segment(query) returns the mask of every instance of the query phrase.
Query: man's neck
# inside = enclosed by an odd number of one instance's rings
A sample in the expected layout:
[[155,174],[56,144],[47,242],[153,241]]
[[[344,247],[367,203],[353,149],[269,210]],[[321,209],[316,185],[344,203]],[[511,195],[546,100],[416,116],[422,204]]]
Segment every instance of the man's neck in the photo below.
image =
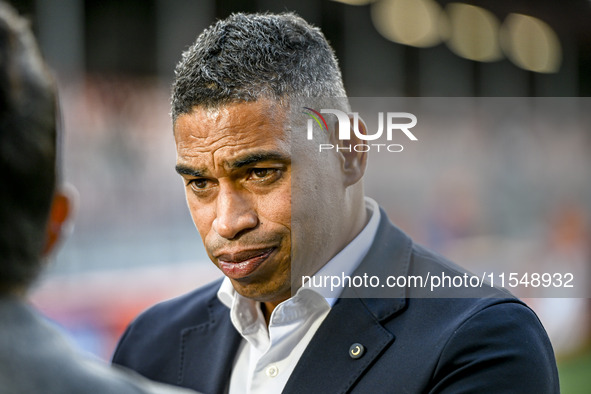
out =
[[[363,208],[358,210],[358,214],[352,221],[352,225],[349,227],[353,230],[347,236],[347,240],[335,254],[335,255],[339,252],[358,236],[368,223],[371,215],[368,215],[364,200],[362,201]],[[269,326],[271,315],[275,308],[282,302],[290,298],[291,296],[291,289],[290,292],[287,296],[282,297],[275,301],[261,302],[260,305],[267,327]],[[335,256],[332,256],[327,262]],[[301,282],[298,286],[302,286]]]

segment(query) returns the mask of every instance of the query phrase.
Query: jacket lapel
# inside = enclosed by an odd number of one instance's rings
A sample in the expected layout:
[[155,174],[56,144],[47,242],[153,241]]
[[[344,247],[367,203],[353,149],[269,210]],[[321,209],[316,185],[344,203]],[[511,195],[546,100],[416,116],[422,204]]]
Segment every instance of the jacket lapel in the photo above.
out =
[[[284,389],[283,393],[301,393],[324,392],[343,393],[347,391],[382,351],[394,341],[394,336],[379,324],[359,299],[341,299],[335,305],[321,326],[302,356]],[[362,358],[354,359],[349,355],[350,346],[355,343],[360,343],[366,348]]]
[[231,323],[228,309],[215,298],[209,303],[209,321],[198,325],[186,328],[181,333],[181,359],[178,384],[207,393],[224,393],[229,383],[232,366],[241,338]]
[[[406,293],[404,288],[394,289],[387,294],[389,298],[370,298],[376,293],[364,288],[355,289],[351,288],[345,290],[307,347],[285,387],[283,393],[298,393],[325,392],[344,393],[348,391],[382,352],[395,341],[395,335],[384,328],[381,322],[402,311],[406,305]],[[379,275],[381,279],[391,275],[403,275],[408,273],[412,243],[408,237],[389,222],[385,212],[381,211],[381,220],[379,228],[370,250],[356,271],[355,275]],[[365,351],[361,358],[353,359],[349,353],[350,346],[356,343],[363,344]]]

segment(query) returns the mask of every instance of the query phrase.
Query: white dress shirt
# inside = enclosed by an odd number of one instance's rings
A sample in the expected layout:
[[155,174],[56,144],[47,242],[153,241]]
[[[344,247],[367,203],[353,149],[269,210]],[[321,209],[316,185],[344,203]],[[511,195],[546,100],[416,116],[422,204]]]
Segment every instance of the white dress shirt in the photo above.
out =
[[[282,302],[272,311],[268,328],[259,303],[244,297],[235,291],[229,279],[225,277],[218,292],[219,300],[229,308],[232,323],[243,338],[234,362],[229,389],[229,394],[281,393],[301,356],[319,327],[328,314],[343,289],[334,290],[302,286],[294,296]],[[342,250],[319,270],[315,275],[335,275],[340,277],[344,275],[352,275],[367,253],[375,237],[380,219],[379,207],[374,200],[366,197],[365,202],[370,219],[362,231]]]

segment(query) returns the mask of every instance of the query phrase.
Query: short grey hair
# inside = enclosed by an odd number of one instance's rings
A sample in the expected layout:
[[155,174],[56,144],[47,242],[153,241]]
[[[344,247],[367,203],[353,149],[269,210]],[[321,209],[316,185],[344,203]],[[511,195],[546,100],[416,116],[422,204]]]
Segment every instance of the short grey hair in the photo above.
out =
[[181,115],[190,112],[194,106],[215,107],[235,102],[255,101],[262,97],[273,99],[285,104],[295,98],[346,97],[341,74],[335,54],[320,29],[312,26],[294,13],[272,14],[247,14],[237,13],[212,25],[201,34],[193,45],[182,55],[182,59],[176,68],[172,94],[172,113],[173,123]]

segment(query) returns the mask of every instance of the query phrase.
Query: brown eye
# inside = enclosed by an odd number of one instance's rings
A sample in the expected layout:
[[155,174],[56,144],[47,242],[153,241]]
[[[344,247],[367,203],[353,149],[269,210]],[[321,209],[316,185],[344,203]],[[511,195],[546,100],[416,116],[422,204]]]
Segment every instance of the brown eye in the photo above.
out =
[[270,168],[253,168],[249,170],[248,179],[246,180],[253,182],[253,184],[261,185],[261,186],[274,184],[273,183],[281,178],[282,171],[280,169]]
[[190,186],[193,190],[197,191],[205,189],[208,185],[208,181],[205,179],[195,179],[190,182]]
[[259,178],[263,178],[269,175],[269,174],[271,170],[262,168],[256,168],[258,169],[253,169],[252,173],[255,177]]

